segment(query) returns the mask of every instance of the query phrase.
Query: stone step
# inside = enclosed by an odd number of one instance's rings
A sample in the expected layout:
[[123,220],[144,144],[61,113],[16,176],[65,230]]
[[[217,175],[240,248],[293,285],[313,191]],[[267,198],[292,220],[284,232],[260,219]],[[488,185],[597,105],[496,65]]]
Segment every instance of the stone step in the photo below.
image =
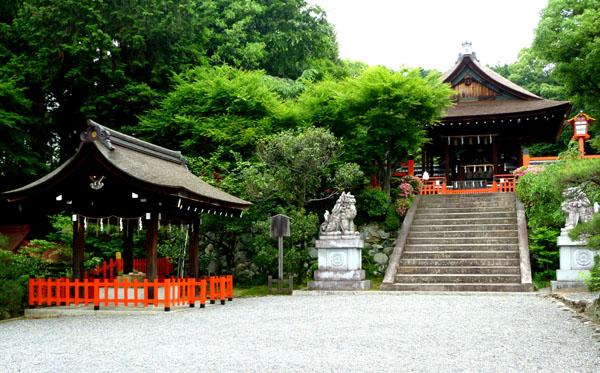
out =
[[425,214],[438,214],[461,213],[493,213],[512,212],[516,212],[516,206],[506,207],[491,206],[481,207],[425,207],[419,206],[418,213]]
[[516,218],[516,211],[510,212],[505,211],[501,212],[486,213],[484,212],[474,212],[452,213],[423,213],[418,208],[415,214],[415,220],[444,219],[476,219],[483,218],[481,219],[498,218]]
[[[500,231],[508,231],[516,229],[516,224],[494,224],[472,225],[416,225],[413,224],[410,231],[411,233],[415,232],[431,232],[438,231],[436,232],[449,231],[487,231],[491,230]],[[427,233],[423,233],[421,234],[427,235]]]
[[419,202],[419,208],[491,208],[498,207],[507,208],[511,208],[515,206],[515,201],[501,201],[495,202],[477,201],[465,202]]
[[463,244],[467,245],[474,244],[489,244],[493,245],[500,244],[518,244],[518,237],[470,237],[439,237],[435,238],[425,237],[414,237],[410,234],[406,243],[408,245],[416,244],[427,245],[454,244]]
[[516,226],[517,221],[516,217],[505,218],[490,218],[458,219],[439,218],[429,219],[417,219],[415,216],[412,226],[427,225],[479,225],[502,224],[515,224]]
[[425,251],[434,251],[438,252],[451,251],[519,251],[518,244],[482,244],[472,243],[470,244],[458,243],[452,244],[439,244],[435,245],[429,244],[409,244],[404,246],[404,252]]
[[402,259],[510,259],[519,258],[519,251],[428,251],[425,250],[421,251],[407,251],[403,252]]
[[425,195],[424,194],[423,199],[428,201],[435,200],[443,200],[466,199],[489,200],[515,199],[515,193],[466,193],[464,194],[447,194],[443,195],[439,194]]
[[498,259],[492,258],[484,259],[466,258],[444,259],[404,259],[404,256],[399,262],[399,269],[404,266],[422,266],[426,267],[433,266],[441,267],[450,266],[477,266],[481,267],[486,266],[519,266],[520,262],[518,258],[506,259]]
[[491,275],[487,274],[407,274],[396,274],[395,283],[412,283],[416,284],[431,283],[490,283],[494,284],[501,283],[518,283],[521,279],[520,275],[506,274],[495,274]]
[[487,284],[479,283],[463,283],[459,284],[453,283],[405,284],[407,283],[393,283],[387,290],[404,291],[463,291],[467,292],[471,291],[494,292],[520,292],[524,291],[520,283]]
[[[423,237],[430,238],[454,238],[458,237],[463,238],[480,238],[503,237],[518,237],[518,230],[497,230],[491,229],[486,231],[480,230],[463,230],[431,231],[427,232],[413,231],[410,232],[409,238],[419,238]],[[517,229],[514,226],[513,229]]]
[[520,275],[520,266],[399,266],[397,274],[456,274],[454,275],[463,274],[505,274]]

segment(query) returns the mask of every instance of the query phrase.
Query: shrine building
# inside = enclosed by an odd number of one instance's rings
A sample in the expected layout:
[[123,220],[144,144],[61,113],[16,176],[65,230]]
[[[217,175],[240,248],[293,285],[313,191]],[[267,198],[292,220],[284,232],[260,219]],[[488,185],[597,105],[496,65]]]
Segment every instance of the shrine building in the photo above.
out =
[[469,181],[475,181],[483,185],[491,182],[500,175],[506,175],[523,165],[523,145],[540,142],[553,142],[559,137],[569,116],[571,105],[568,101],[556,101],[544,99],[513,83],[479,62],[475,53],[470,50],[471,43],[463,43],[464,48],[455,65],[442,76],[443,81],[450,84],[457,93],[452,97],[456,104],[447,110],[439,125],[429,128],[428,133],[431,142],[422,147],[422,167],[433,177],[443,177],[449,186],[459,187]]

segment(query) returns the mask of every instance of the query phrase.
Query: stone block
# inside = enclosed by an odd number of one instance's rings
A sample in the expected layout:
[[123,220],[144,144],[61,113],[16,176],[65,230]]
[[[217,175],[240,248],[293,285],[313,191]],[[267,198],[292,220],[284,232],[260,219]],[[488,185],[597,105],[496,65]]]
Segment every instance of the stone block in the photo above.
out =
[[343,270],[339,271],[333,270],[318,270],[314,272],[314,277],[316,281],[359,281],[365,279],[365,270]]
[[311,290],[369,290],[372,286],[372,280],[363,280],[361,281],[310,281],[308,284],[308,289]]

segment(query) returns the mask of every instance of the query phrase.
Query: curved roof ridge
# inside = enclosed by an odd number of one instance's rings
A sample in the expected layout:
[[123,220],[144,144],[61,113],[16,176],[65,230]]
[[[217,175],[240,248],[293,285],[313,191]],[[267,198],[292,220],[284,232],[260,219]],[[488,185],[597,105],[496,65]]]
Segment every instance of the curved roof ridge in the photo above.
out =
[[481,73],[493,83],[495,83],[508,90],[518,93],[522,98],[539,100],[543,98],[534,94],[514,83],[508,79],[497,73],[490,68],[482,64],[475,58],[471,58],[471,54],[464,54],[455,64],[455,65],[443,74],[442,77],[443,82],[449,83],[452,78],[468,65],[471,64]]

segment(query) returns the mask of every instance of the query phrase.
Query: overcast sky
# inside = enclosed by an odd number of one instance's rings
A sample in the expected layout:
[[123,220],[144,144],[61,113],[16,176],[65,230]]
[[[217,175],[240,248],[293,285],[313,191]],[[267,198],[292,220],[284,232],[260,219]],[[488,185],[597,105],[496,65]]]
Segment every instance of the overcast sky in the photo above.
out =
[[461,42],[471,41],[480,63],[491,65],[516,62],[518,53],[522,48],[530,46],[534,36],[534,31],[540,18],[540,11],[547,6],[548,0],[454,0],[450,1],[438,0],[307,0],[308,3],[317,4],[326,11],[328,20],[335,26],[341,59],[361,60],[371,65],[383,65],[396,69],[401,65],[434,69],[444,72],[453,66],[461,49]]

